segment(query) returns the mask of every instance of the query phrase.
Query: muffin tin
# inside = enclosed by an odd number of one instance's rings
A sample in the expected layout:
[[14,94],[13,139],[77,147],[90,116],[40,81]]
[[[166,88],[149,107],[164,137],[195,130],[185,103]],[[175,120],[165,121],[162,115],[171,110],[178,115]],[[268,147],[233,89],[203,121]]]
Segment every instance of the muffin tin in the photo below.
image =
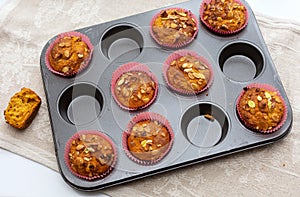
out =
[[[213,33],[200,22],[198,34],[194,41],[182,49],[191,50],[206,58],[211,64],[214,74],[214,80],[207,90],[197,95],[181,95],[171,90],[166,84],[163,78],[162,69],[163,63],[169,55],[177,50],[160,47],[151,37],[149,25],[152,17],[163,8],[144,13],[76,30],[88,36],[94,46],[92,58],[88,67],[74,77],[64,77],[54,74],[47,69],[45,62],[45,52],[56,37],[49,40],[42,51],[40,60],[42,77],[46,94],[58,165],[62,176],[67,183],[73,187],[82,190],[95,190],[134,180],[166,171],[267,144],[280,140],[289,133],[292,125],[292,110],[285,92],[251,9],[247,3],[243,1],[249,12],[249,21],[245,29],[236,34],[228,36],[220,36]],[[174,133],[174,141],[169,153],[159,162],[153,165],[144,166],[136,163],[127,157],[122,146],[122,134],[128,123],[135,115],[146,111],[158,113],[166,117],[170,123]],[[108,135],[115,144],[117,149],[118,159],[114,170],[106,178],[89,181],[74,176],[67,167],[64,160],[65,146],[70,137],[79,130],[98,130]],[[268,134],[260,134],[247,129],[239,120],[236,109],[237,98],[244,87],[252,83],[264,83],[272,85],[280,92],[286,103],[288,115],[284,125],[274,133]],[[120,108],[113,98],[110,89],[110,83],[113,72],[121,65],[132,61],[139,62],[147,65],[158,79],[159,87],[157,98],[150,106],[144,109],[130,112]],[[187,2],[171,6],[169,8],[178,7],[190,10],[199,18],[201,1],[197,0]],[[207,118],[206,115],[211,115],[213,119]]]

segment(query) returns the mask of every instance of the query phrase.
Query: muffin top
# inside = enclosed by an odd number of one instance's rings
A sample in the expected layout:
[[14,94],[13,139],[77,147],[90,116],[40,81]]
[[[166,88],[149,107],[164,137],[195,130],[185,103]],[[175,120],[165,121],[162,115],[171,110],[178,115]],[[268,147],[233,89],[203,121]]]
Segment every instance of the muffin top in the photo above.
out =
[[86,133],[81,135],[77,138],[72,140],[72,141],[68,155],[69,157],[69,163],[72,170],[82,176],[88,177],[92,178],[101,175],[106,172],[110,169],[113,163],[115,157],[114,150],[111,143],[101,136],[99,135]]
[[202,15],[202,20],[203,20],[212,28],[218,31],[223,32],[228,32],[235,31],[241,28],[245,24],[247,19],[246,16],[246,10],[245,6],[240,3],[238,3],[234,0],[212,0],[208,3],[204,3],[204,9]]
[[197,31],[197,24],[194,18],[192,17],[190,12],[188,11],[177,9],[168,9],[161,12],[154,20],[152,24],[152,29],[153,35],[159,44],[171,47],[181,45],[186,43],[190,41],[195,35]]
[[253,87],[251,88],[244,88],[244,92],[239,101],[238,106],[238,110],[240,117],[247,127],[251,128],[258,131],[266,131],[274,129],[281,121],[285,111],[285,107],[283,102],[279,95],[275,92],[264,89],[264,88]]
[[140,71],[131,71],[123,73],[118,79],[114,90],[114,91],[116,99],[120,102],[120,104],[131,109],[136,109],[142,107],[146,105],[153,100],[157,87],[156,83],[154,81],[147,73]]
[[177,59],[173,60],[170,64],[169,68],[167,70],[167,79],[170,85],[177,90],[184,93],[197,93],[207,86],[209,80],[211,76],[211,73],[207,65],[196,57],[190,54],[189,54],[181,56]]
[[144,120],[138,122],[134,124],[127,139],[127,143],[129,151],[137,158],[141,160],[148,161],[154,161],[160,158],[165,152],[168,148],[170,141],[171,137],[166,127],[162,124],[155,120]]
[[71,75],[77,72],[89,57],[90,55],[90,50],[87,44],[78,36],[67,36],[60,38],[53,46],[53,47],[50,52],[49,57],[50,66],[56,71],[65,75]]

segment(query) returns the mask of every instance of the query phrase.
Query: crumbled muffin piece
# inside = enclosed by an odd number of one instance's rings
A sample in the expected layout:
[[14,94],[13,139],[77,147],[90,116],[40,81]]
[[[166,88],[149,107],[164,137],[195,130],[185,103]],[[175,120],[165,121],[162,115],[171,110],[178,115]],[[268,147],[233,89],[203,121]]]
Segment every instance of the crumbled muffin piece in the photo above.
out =
[[20,92],[18,92],[11,98],[7,107],[5,111],[4,110],[4,115],[6,122],[7,123],[14,127],[18,129],[24,129],[28,127],[30,125],[37,113],[41,104],[41,99],[35,92],[28,88],[22,88]]

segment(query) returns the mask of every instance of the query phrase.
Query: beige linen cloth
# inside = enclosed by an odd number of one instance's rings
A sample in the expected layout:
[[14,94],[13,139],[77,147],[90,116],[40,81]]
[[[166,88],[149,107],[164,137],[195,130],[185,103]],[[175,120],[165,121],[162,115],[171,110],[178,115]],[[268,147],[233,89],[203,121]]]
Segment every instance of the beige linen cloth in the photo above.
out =
[[[153,0],[149,1],[137,0],[124,1],[118,0],[111,1],[103,0],[96,1],[90,0],[83,1],[59,0],[55,1],[47,0],[22,1],[18,0],[6,0],[0,8],[0,93],[0,147],[40,163],[56,171],[57,167],[45,96],[42,83],[39,60],[42,48],[50,38],[59,33],[76,29],[135,14],[168,5],[183,2],[183,0]],[[114,196],[198,196],[247,195],[255,194],[259,196],[296,196],[300,194],[300,89],[299,83],[300,71],[300,24],[284,20],[269,18],[256,14],[257,19],[262,32],[289,98],[293,109],[294,122],[292,131],[285,139],[277,143],[260,148],[209,161],[118,186],[113,187],[103,190],[108,194]],[[23,131],[17,131],[5,123],[3,113],[11,96],[25,86],[33,89],[42,97],[42,104],[38,114],[30,127]]]

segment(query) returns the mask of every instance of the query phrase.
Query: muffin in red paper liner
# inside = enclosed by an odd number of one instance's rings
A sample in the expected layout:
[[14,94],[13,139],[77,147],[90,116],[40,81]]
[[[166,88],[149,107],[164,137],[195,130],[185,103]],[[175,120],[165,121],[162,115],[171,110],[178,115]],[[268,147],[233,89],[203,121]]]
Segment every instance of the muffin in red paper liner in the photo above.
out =
[[114,168],[117,160],[117,154],[115,146],[111,139],[108,136],[98,131],[89,130],[91,131],[80,131],[73,135],[69,140],[66,145],[64,159],[67,166],[73,174],[80,178],[85,179],[90,181],[96,179],[101,179],[109,175]]
[[144,112],[134,117],[129,123],[127,127],[127,131],[123,131],[122,142],[123,148],[126,154],[130,159],[139,164],[144,165],[152,165],[162,160],[170,150],[172,146],[174,138],[174,134],[170,125],[166,118],[159,114],[148,112]]
[[191,95],[192,94],[197,94],[202,92],[209,88],[213,80],[213,72],[211,67],[208,61],[204,58],[200,56],[196,53],[192,51],[186,50],[179,50],[168,56],[168,57],[164,63],[163,68],[163,75],[166,82],[169,87],[174,90],[178,92],[178,93]]
[[161,11],[152,18],[150,25],[150,33],[153,39],[160,45],[166,47],[173,48],[177,48],[185,46],[193,41],[198,32],[198,25],[199,23],[197,18],[191,11],[181,8],[169,8]]
[[46,52],[45,61],[47,68],[52,72],[59,75],[68,77],[73,76],[81,71],[88,66],[89,62],[90,62],[93,50],[93,46],[87,36],[81,33],[77,32],[68,32],[58,35],[57,37],[51,44],[48,48]]
[[270,133],[274,132],[280,128],[284,123],[287,117],[287,111],[285,102],[278,91],[275,88],[268,84],[251,84],[245,87],[239,96],[237,102],[237,111],[240,119],[245,126],[251,130],[263,133]]
[[212,31],[218,34],[223,35],[228,35],[236,33],[240,31],[245,28],[248,22],[248,12],[246,7],[243,3],[238,0],[204,0],[201,5],[200,10],[200,18],[203,23]]
[[155,99],[156,99],[158,91],[158,83],[157,79],[154,74],[150,72],[149,68],[145,65],[137,62],[131,62],[125,64],[121,66],[113,73],[111,83],[111,91],[114,99],[121,108],[128,110],[136,110],[145,108],[152,104]]

